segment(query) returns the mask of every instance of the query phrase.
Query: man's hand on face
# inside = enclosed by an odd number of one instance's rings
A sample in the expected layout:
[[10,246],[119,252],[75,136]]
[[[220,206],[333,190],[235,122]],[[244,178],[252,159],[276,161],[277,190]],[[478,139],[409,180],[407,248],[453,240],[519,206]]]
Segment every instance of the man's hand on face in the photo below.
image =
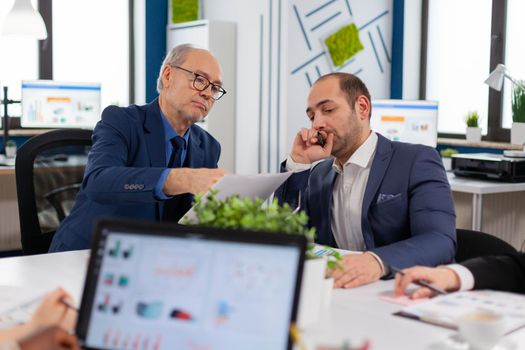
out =
[[334,278],[334,288],[351,288],[377,281],[381,276],[382,271],[379,263],[373,255],[368,253],[362,253],[364,254],[345,255],[339,264],[344,268],[340,269],[333,269],[328,271],[328,275]]
[[320,131],[321,135],[324,139],[324,146],[319,145],[319,140],[318,131],[314,129],[309,129],[303,128],[296,134],[292,148],[291,156],[294,162],[305,164],[310,164],[316,161],[327,158],[331,155],[334,137],[333,134]]
[[38,330],[19,341],[20,350],[64,350],[69,349],[76,350],[80,350],[77,340],[75,336],[56,326],[53,327],[45,328]]
[[205,193],[225,175],[225,171],[221,169],[200,168],[196,169],[188,168],[174,168],[176,169],[171,169],[169,173],[163,188],[163,191],[166,195],[171,196],[184,193],[193,193],[191,194]]

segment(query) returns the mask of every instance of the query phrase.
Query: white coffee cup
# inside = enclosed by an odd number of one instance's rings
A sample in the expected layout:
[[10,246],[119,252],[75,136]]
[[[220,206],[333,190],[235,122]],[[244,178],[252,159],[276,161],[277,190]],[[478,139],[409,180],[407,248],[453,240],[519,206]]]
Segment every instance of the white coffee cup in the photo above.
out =
[[505,333],[505,320],[503,315],[487,310],[478,310],[466,314],[458,318],[459,331],[462,337],[466,340],[473,350],[489,350],[494,348],[494,347]]

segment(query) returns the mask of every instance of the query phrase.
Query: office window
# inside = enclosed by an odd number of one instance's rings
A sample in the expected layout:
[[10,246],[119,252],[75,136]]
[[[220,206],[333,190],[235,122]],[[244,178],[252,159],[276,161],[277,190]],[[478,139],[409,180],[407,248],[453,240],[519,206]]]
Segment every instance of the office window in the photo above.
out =
[[[523,35],[525,32],[525,23],[522,18],[525,11],[525,2],[522,0],[507,0],[507,11],[505,59],[505,65],[509,70],[512,77],[518,80],[525,80],[525,42]],[[511,82],[506,78],[503,90],[503,107],[502,128],[510,128],[512,124],[511,99]]]
[[[38,78],[38,48],[36,39],[0,35],[0,86],[8,86],[9,99],[19,100],[21,96],[21,81],[26,79],[33,80]],[[5,17],[13,5],[14,0],[0,1],[0,27]],[[9,107],[9,116],[19,116],[21,112],[20,104],[11,104]],[[37,9],[37,1],[32,1],[33,7]],[[3,96],[3,89],[0,93],[0,100]],[[3,104],[0,114],[3,116]]]
[[129,101],[129,32],[128,25],[129,15],[128,0],[53,0],[53,79],[59,81],[90,82],[99,82],[102,86],[102,109],[110,104],[128,105]]
[[489,72],[492,5],[492,0],[428,0],[428,19],[425,100],[439,100],[439,113],[438,132],[450,134],[465,134],[465,117],[468,112],[475,110],[480,114],[483,134],[487,134],[488,112],[488,86],[483,83]]

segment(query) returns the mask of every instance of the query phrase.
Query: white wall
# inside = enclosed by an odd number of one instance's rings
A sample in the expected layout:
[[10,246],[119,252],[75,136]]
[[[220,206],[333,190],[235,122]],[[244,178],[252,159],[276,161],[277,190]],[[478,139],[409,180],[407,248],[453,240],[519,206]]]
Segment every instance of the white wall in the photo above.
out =
[[[232,21],[237,23],[237,94],[236,98],[237,116],[236,139],[236,173],[246,174],[268,171],[259,162],[258,152],[260,147],[259,140],[260,136],[259,115],[265,116],[269,115],[268,104],[269,91],[268,87],[269,73],[269,52],[268,47],[269,43],[267,30],[269,26],[269,0],[232,0],[225,2],[221,2],[214,0],[203,0],[204,5],[203,16],[210,20]],[[261,61],[261,34],[263,34],[262,49],[263,56]],[[263,150],[265,157],[267,148],[265,143]],[[272,14],[276,12],[276,8],[272,8]],[[263,32],[261,32],[261,20],[263,25]],[[266,117],[262,123],[266,126]],[[214,117],[211,112],[209,117]],[[224,86],[227,91],[228,86]]]
[[146,97],[145,90],[146,86],[145,77],[145,36],[146,32],[145,23],[145,0],[134,0],[134,27],[135,63],[135,78],[134,76],[135,84],[135,104],[141,105],[146,103]]
[[[232,0],[220,2],[215,0],[203,0],[203,17],[210,20],[231,21],[237,23],[237,84],[236,109],[237,113],[236,142],[236,172],[243,174],[278,171],[280,161],[285,158],[289,151],[292,138],[298,127],[309,125],[305,113],[306,99],[309,90],[307,84],[298,88],[289,85],[293,83],[290,77],[292,65],[291,57],[304,54],[297,52],[296,38],[289,33],[297,30],[292,5],[301,8],[303,16],[311,8],[322,5],[327,2],[311,0],[307,3],[290,0]],[[354,0],[349,2],[355,11],[352,17],[345,13],[337,17],[338,25],[353,21],[359,26],[374,18],[381,7],[391,8],[392,0]],[[387,82],[373,78],[368,75],[371,70],[363,70],[366,76],[361,76],[370,87],[376,98],[388,97],[390,82],[390,67],[384,64],[385,71],[383,75]],[[376,35],[380,25],[388,47],[391,40],[391,9],[387,16],[383,16],[380,21],[371,26],[370,35]],[[317,14],[308,17],[310,28],[329,14],[327,11],[316,19]],[[326,31],[327,30],[311,31],[313,40],[319,41]],[[342,7],[334,11],[345,12],[346,2],[341,0],[329,5]],[[327,74],[330,70],[326,62],[318,64],[322,74]],[[361,41],[368,40],[369,36],[368,31],[361,31]],[[350,66],[343,71],[353,72],[361,67]],[[376,37],[376,45],[381,49],[379,39]],[[360,66],[366,66],[367,57]],[[317,76],[312,75],[312,79],[316,80]],[[304,80],[304,72],[300,78]]]
[[403,99],[409,99],[414,100],[419,99],[420,62],[421,46],[421,24],[422,0],[405,0],[404,5],[404,34],[403,65]]

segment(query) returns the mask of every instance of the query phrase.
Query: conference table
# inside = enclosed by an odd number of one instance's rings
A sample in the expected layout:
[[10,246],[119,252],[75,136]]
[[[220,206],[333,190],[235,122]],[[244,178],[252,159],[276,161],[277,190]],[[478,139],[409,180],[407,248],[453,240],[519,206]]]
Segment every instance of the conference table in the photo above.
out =
[[[342,350],[341,345],[348,340],[353,347],[369,340],[371,350],[389,350],[402,349],[406,350],[469,349],[465,345],[454,341],[456,333],[455,331],[392,315],[402,307],[382,300],[381,296],[392,293],[393,281],[381,281],[354,289],[344,290],[334,290],[330,304],[322,311],[318,322],[302,329],[302,337],[308,350],[315,350],[319,345]],[[89,251],[78,251],[0,259],[0,286],[16,286],[30,289],[49,290],[61,286],[70,292],[79,303],[81,297],[89,255]],[[497,346],[498,350],[525,349],[525,329],[521,329],[505,337],[501,343],[506,346]]]

